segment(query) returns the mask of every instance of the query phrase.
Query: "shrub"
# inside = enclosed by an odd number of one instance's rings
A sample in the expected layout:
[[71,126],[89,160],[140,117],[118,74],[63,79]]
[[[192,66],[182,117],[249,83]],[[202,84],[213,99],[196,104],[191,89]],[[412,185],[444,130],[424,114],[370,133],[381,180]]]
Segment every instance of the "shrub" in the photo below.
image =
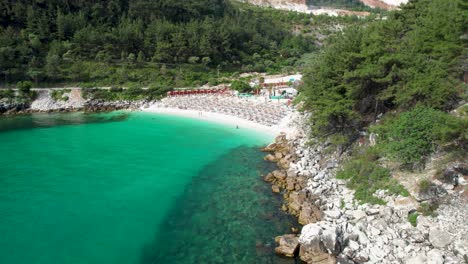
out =
[[416,227],[417,225],[417,219],[419,215],[417,212],[412,212],[414,213],[410,213],[408,216],[408,220],[411,224],[412,226]]
[[419,209],[418,207],[418,212],[425,216],[433,216],[433,217],[437,215],[435,211],[438,209],[439,205],[438,203],[434,201],[429,201],[431,202],[427,202],[421,203]]
[[15,92],[11,89],[0,89],[0,99],[6,98],[5,99],[11,100],[15,98]]
[[420,181],[418,185],[419,185],[419,191],[422,193],[426,193],[429,189],[431,185],[431,182],[429,180],[425,179],[424,179]]
[[21,81],[17,83],[17,87],[19,91],[23,94],[29,94],[32,87],[32,82],[28,81]]
[[405,164],[413,164],[423,160],[435,150],[438,144],[442,144],[457,139],[463,140],[466,134],[467,126],[466,120],[459,119],[441,111],[426,107],[418,106],[411,110],[386,120],[382,124],[371,129],[378,134],[383,148],[388,156],[397,160]]
[[231,88],[240,92],[243,93],[251,91],[252,89],[248,83],[244,81],[236,80],[231,83]]
[[392,194],[408,196],[409,194],[402,185],[392,178],[389,170],[380,166],[374,161],[368,160],[365,154],[360,154],[355,158],[346,163],[343,168],[337,174],[337,179],[344,179],[348,180],[348,187],[355,190],[355,198],[362,203],[381,204],[385,204],[385,201],[373,195],[379,189],[387,190]]

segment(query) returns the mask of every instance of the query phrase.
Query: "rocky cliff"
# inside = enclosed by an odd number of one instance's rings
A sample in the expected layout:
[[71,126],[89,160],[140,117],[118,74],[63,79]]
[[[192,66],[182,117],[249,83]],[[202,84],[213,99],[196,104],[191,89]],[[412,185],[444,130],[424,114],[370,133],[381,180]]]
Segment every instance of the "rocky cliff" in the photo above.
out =
[[[445,264],[468,263],[468,231],[465,218],[468,213],[468,164],[464,162],[453,164],[446,164],[441,170],[444,177],[439,180],[435,180],[427,191],[412,191],[409,197],[391,194],[384,190],[379,190],[375,195],[387,202],[381,206],[358,202],[354,197],[354,191],[348,188],[346,182],[335,177],[335,173],[348,154],[325,151],[325,145],[320,143],[310,144],[306,128],[278,136],[274,142],[262,150],[268,153],[264,159],[278,163],[279,170],[266,175],[264,179],[272,184],[272,191],[284,197],[283,210],[298,217],[299,224],[304,225],[299,234],[290,234],[277,237],[278,246],[275,251],[281,255],[299,258],[304,262],[312,264],[359,263],[392,263],[423,264],[436,263]],[[429,215],[419,214],[412,224],[409,217],[423,204],[430,200],[437,200],[440,204],[437,210]],[[308,119],[299,115],[290,119],[296,124],[302,124]]]
[[32,113],[41,112],[62,112],[85,111],[89,112],[110,111],[125,109],[137,109],[148,103],[146,100],[130,101],[111,101],[97,100],[90,98],[83,98],[81,88],[73,88],[71,89],[34,89],[37,95],[31,102],[18,102],[4,99],[0,99],[0,115],[11,115]]
[[[321,14],[313,10],[321,9],[320,6],[313,6],[313,1],[307,0],[243,0],[246,2],[256,5],[263,6],[267,6],[279,9],[301,12],[317,14]],[[366,5],[373,8],[379,8],[387,10],[394,10],[399,6],[408,2],[408,0],[358,0]],[[329,15],[348,15],[350,14],[345,12],[339,13],[330,11]],[[326,8],[328,10],[332,9]],[[336,8],[332,10],[337,10]]]

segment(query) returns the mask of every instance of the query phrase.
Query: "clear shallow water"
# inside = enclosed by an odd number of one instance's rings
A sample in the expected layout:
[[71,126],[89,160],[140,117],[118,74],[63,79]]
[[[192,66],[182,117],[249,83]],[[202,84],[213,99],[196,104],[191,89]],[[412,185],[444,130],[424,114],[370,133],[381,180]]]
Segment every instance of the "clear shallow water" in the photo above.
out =
[[105,114],[43,114],[0,119],[0,263],[87,263],[91,264],[148,263],[292,263],[273,254],[274,236],[289,232],[294,221],[279,210],[280,201],[278,196],[273,196],[268,185],[262,182],[260,175],[274,169],[272,164],[264,162],[258,148],[272,139],[248,130],[238,130],[233,127],[182,118],[141,113],[114,112]]

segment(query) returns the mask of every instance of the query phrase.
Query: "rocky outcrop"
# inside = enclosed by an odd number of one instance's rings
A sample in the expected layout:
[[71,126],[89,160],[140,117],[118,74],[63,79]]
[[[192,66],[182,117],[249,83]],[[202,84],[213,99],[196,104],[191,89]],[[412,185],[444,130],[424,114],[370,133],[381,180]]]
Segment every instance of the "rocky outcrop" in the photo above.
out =
[[341,9],[337,9],[328,7],[314,6],[310,4],[308,0],[241,0],[241,1],[260,6],[267,7],[271,7],[277,9],[298,12],[302,13],[318,15],[341,16],[346,16],[355,15],[361,17],[370,15],[370,12],[360,12]]
[[89,99],[84,99],[81,94],[81,89],[77,88],[72,88],[67,90],[62,95],[63,101],[62,99],[56,100],[52,97],[52,89],[35,89],[37,96],[35,100],[30,103],[20,103],[0,101],[0,115],[8,115],[23,114],[39,112],[65,112],[82,111],[93,112],[110,111],[126,109],[135,110],[151,103],[145,100],[133,101],[109,101]]
[[443,182],[435,180],[436,190],[426,199],[430,201],[436,199],[443,202],[434,216],[418,216],[416,226],[412,226],[408,220],[408,215],[418,210],[419,204],[415,198],[390,195],[385,190],[378,190],[375,195],[386,201],[386,205],[361,204],[354,200],[354,192],[346,187],[346,182],[337,180],[334,176],[341,162],[347,154],[328,153],[324,151],[325,144],[310,144],[305,138],[306,132],[294,134],[283,134],[276,138],[275,142],[262,150],[269,152],[269,160],[278,163],[280,169],[265,176],[264,179],[278,187],[277,191],[285,198],[282,209],[298,217],[300,223],[304,225],[299,236],[299,258],[306,263],[462,263],[468,259],[468,229],[466,223],[468,212],[468,203],[465,192],[464,164],[455,164],[442,171]]
[[[39,112],[60,111],[69,111],[78,110],[83,108],[86,100],[82,98],[81,93],[81,89],[77,88],[70,88],[72,89],[63,90],[62,99],[56,100],[52,97],[52,92],[55,90],[49,89],[36,89],[37,94],[37,98],[31,103],[31,110]],[[54,89],[58,91],[62,89]]]
[[378,8],[386,10],[394,10],[398,8],[401,4],[404,4],[408,2],[408,0],[361,0],[359,1],[366,5],[373,8]]
[[297,236],[297,235],[292,234],[288,234],[288,235],[279,236],[275,238],[275,240],[279,245],[279,246],[275,248],[275,252],[280,255],[282,255],[288,257],[293,257],[296,255],[299,248],[299,240]]
[[13,103],[7,102],[1,102],[0,100],[0,115],[9,115],[17,113],[23,113],[27,112],[30,106],[29,103],[19,103],[11,102]]

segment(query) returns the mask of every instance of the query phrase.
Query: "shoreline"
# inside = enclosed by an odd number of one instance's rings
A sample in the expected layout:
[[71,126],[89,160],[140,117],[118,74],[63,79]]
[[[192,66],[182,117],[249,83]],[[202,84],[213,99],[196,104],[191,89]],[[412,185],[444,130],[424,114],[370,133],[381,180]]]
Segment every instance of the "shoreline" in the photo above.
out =
[[192,109],[165,108],[157,107],[150,107],[146,108],[139,108],[143,112],[154,113],[158,114],[185,117],[205,121],[219,123],[227,125],[237,126],[241,129],[247,129],[256,131],[267,135],[273,138],[285,130],[286,129],[281,125],[289,120],[289,116],[287,116],[281,120],[280,124],[271,127],[260,124],[253,121],[248,120],[234,116],[223,114],[211,112],[191,110]]

